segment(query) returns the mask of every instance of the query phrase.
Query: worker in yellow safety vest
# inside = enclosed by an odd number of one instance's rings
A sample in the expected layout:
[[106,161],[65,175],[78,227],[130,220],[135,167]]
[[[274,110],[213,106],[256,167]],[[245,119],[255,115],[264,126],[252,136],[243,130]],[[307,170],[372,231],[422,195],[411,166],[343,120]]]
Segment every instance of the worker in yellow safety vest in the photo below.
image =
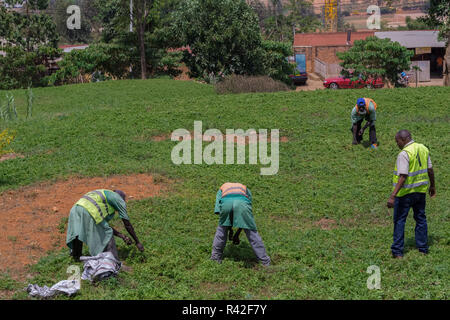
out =
[[392,254],[394,258],[402,258],[404,245],[404,232],[407,215],[412,206],[414,213],[414,218],[416,222],[415,235],[416,246],[421,253],[428,254],[428,249],[427,222],[425,213],[426,197],[427,190],[432,199],[436,194],[435,181],[434,172],[429,154],[429,149],[422,144],[417,143],[413,140],[409,131],[405,130],[401,130],[396,134],[395,139],[398,146],[402,151],[398,154],[393,176],[393,191],[387,202],[387,208],[394,208],[394,224],[393,243],[391,247]]
[[136,235],[133,227],[129,220],[126,205],[126,194],[120,190],[115,190],[99,189],[87,193],[77,201],[70,211],[66,241],[67,246],[71,249],[71,254],[77,262],[82,254],[83,243],[86,243],[92,256],[98,255],[99,253],[108,251],[112,253],[117,260],[119,260],[117,249],[114,238],[116,236],[124,240],[127,245],[132,245],[132,240],[107,224],[114,217],[116,210],[124,224],[126,229],[133,239],[138,249],[142,252],[144,248]]

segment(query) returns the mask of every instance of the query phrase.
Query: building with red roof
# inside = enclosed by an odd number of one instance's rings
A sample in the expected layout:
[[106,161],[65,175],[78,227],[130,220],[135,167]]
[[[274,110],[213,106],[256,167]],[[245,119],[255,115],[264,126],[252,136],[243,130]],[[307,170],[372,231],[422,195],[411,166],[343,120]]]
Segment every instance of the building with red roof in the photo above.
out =
[[[363,31],[359,32],[350,31],[346,32],[320,33],[305,33],[295,34],[293,45],[294,53],[297,59],[298,57],[304,55],[299,60],[305,60],[305,68],[307,72],[315,72],[316,59],[320,63],[337,66],[339,60],[336,55],[337,52],[343,52],[349,49],[353,44],[355,40],[361,40],[374,35],[374,31]],[[327,72],[330,73],[337,73],[335,72]]]

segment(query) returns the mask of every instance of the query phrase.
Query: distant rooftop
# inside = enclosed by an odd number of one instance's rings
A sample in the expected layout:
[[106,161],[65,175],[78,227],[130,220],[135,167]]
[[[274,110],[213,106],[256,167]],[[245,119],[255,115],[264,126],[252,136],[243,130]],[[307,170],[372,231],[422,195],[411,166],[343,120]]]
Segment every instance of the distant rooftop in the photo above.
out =
[[414,31],[393,31],[379,32],[375,32],[375,36],[379,38],[389,38],[393,41],[397,41],[403,46],[407,48],[432,47],[445,47],[445,41],[438,41],[438,30],[416,30]]
[[[330,33],[301,33],[295,34],[294,42],[293,46],[295,47],[308,46],[312,47],[323,46],[343,46],[347,45],[347,32],[334,32]],[[370,36],[374,35],[373,31],[356,32],[352,31],[350,39],[350,45],[352,45],[355,40],[365,39]]]

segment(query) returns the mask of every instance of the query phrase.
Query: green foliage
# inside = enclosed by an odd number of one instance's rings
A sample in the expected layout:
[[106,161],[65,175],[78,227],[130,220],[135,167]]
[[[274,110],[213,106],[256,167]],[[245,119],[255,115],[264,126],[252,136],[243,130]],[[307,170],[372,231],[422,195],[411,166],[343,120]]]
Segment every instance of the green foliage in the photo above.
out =
[[[180,0],[157,0],[155,1],[147,1],[148,11],[147,17],[143,20],[144,26],[144,48],[146,67],[148,75],[152,77],[163,75],[176,76],[181,72],[177,69],[180,67],[181,54],[177,52],[171,52],[167,49],[174,47],[174,37],[169,30],[169,17],[171,12]],[[96,0],[95,5],[99,13],[97,17],[101,23],[103,28],[102,35],[102,41],[122,48],[122,50],[129,58],[129,64],[133,68],[128,77],[137,78],[141,76],[141,61],[140,36],[138,32],[138,20],[134,14],[133,23],[133,32],[128,31],[130,27],[129,14],[129,2],[114,0]],[[142,7],[142,2],[134,1],[134,12]]]
[[[34,89],[35,111],[31,120],[20,119],[7,125],[21,134],[14,142],[14,149],[28,156],[23,159],[0,162],[0,192],[39,182],[75,176],[93,177],[147,172],[175,180],[168,192],[156,197],[129,201],[127,207],[131,221],[146,250],[143,254],[117,240],[120,259],[134,271],[119,273],[117,279],[95,285],[83,281],[79,295],[69,298],[62,296],[56,299],[373,299],[434,299],[448,300],[450,296],[448,267],[450,263],[448,199],[450,195],[449,134],[436,134],[448,131],[450,90],[446,87],[429,87],[371,90],[363,89],[330,91],[326,90],[227,95],[217,95],[212,86],[191,82],[153,79],[144,81],[126,80]],[[430,148],[436,175],[437,197],[426,201],[431,252],[425,257],[416,251],[414,240],[414,220],[410,211],[405,230],[406,250],[404,260],[392,259],[390,255],[392,236],[392,215],[387,215],[386,202],[391,190],[392,172],[399,150],[393,137],[399,129],[410,129],[415,141],[426,144]],[[203,121],[203,130],[215,127],[224,133],[226,129],[278,128],[287,141],[280,143],[280,170],[276,176],[260,176],[260,164],[224,165],[174,165],[169,157],[176,142],[151,140],[155,134],[170,135],[177,127],[192,130],[194,119]],[[258,229],[273,263],[270,269],[260,267],[245,236],[241,234],[241,244],[235,247],[228,242],[222,265],[209,260],[218,217],[212,213],[217,190],[224,181],[239,181],[248,185],[253,194],[253,210]],[[378,151],[370,151],[362,145],[352,146],[349,115],[357,97],[369,96],[378,103],[377,133],[380,144]],[[21,279],[14,298],[29,299],[22,290],[28,282],[49,286],[68,277],[67,267],[73,263],[66,247],[42,259],[33,269],[34,279]],[[381,268],[381,290],[367,290],[367,270],[371,264]],[[14,91],[19,112],[25,108],[23,90]],[[323,218],[335,221],[334,227],[324,231],[316,223]],[[0,288],[11,287],[0,280]],[[113,223],[118,227],[120,220]]]
[[86,76],[90,76],[95,72],[100,72],[112,77],[120,79],[125,78],[129,72],[130,59],[123,47],[112,44],[97,43],[90,46],[83,50],[72,50],[71,52],[64,54],[63,59],[59,64],[59,69],[49,77],[49,84],[53,85],[73,83],[85,82]]
[[3,108],[0,103],[0,119],[4,120],[5,121],[12,121],[17,119],[18,117],[17,111],[16,109],[14,96],[10,93],[6,93],[6,100]]
[[4,130],[0,132],[0,156],[4,155],[6,153],[12,152],[12,150],[6,149],[12,142],[14,140],[15,136],[15,134],[10,132],[8,129],[4,129]]
[[314,13],[312,1],[306,0],[291,0],[287,1],[273,0],[267,2],[263,2],[259,0],[251,0],[248,3],[258,15],[260,28],[264,39],[269,40],[287,42],[293,42],[294,27],[297,33],[313,32],[322,27],[321,22]]
[[185,50],[184,61],[189,68],[192,76],[207,79],[210,74],[217,75],[221,73],[226,75],[231,74],[246,74],[253,75],[262,73],[262,67],[260,63],[262,55],[261,45],[262,41],[256,15],[244,0],[189,0],[181,2],[178,10],[174,12],[173,18],[174,22],[173,32],[180,41],[181,45],[189,46],[191,53]]
[[449,44],[450,32],[450,0],[430,0],[430,6],[427,15],[419,18],[419,22],[420,20],[428,25],[438,27],[440,31],[440,37],[446,40]]
[[4,39],[8,45],[19,46],[29,51],[34,51],[43,45],[56,48],[59,38],[59,36],[56,31],[56,26],[50,15],[34,12],[33,14],[27,15],[21,14],[17,12],[8,10],[4,7],[0,5],[0,37],[4,38]]
[[267,75],[273,79],[281,81],[287,84],[292,84],[292,80],[288,76],[295,73],[296,66],[290,63],[289,62],[286,57],[291,56],[293,52],[291,43],[286,43],[266,40],[262,42],[263,54],[262,60],[263,70],[263,74]]
[[26,92],[27,109],[27,113],[26,118],[28,119],[32,117],[33,103],[34,96],[33,93],[31,86],[30,88],[29,86]]
[[[89,43],[92,39],[91,31],[94,18],[87,15],[91,6],[90,4],[92,0],[59,0],[51,4],[50,9],[51,9],[50,14],[51,14],[56,25],[56,29],[61,38],[62,41],[68,43]],[[77,5],[80,7],[81,15],[81,29],[71,30],[67,28],[67,20],[69,16],[66,11],[70,5]]]
[[180,39],[179,45],[189,46],[190,51],[184,50],[184,61],[189,68],[192,76],[202,78],[209,83],[214,83],[223,77],[231,74],[242,75],[267,75],[274,79],[289,83],[288,75],[294,71],[286,58],[292,54],[291,44],[272,41],[263,41],[258,27],[256,15],[244,0],[237,1],[229,0],[189,0],[181,4],[179,10],[174,15],[173,34]]
[[[20,14],[14,11],[10,11],[0,5],[0,38],[5,39],[5,44],[2,49],[6,55],[0,57],[0,89],[25,88],[31,84],[33,86],[41,86],[46,84],[45,76],[48,74],[48,69],[50,62],[60,55],[61,51],[57,49],[58,36],[55,25],[50,16],[44,14],[34,13],[30,15]],[[45,1],[31,2],[31,8],[45,8]]]
[[46,77],[48,73],[47,69],[50,64],[50,60],[53,60],[61,54],[61,50],[46,46],[41,46],[37,49],[30,52],[20,46],[6,46],[2,49],[6,53],[5,57],[0,55],[0,76],[2,80],[0,83],[0,89],[26,88],[31,84],[33,87],[38,86],[45,86],[47,83]]
[[404,70],[409,70],[411,62],[410,60],[414,53],[402,46],[398,42],[394,42],[389,39],[381,39],[373,36],[362,40],[356,40],[353,45],[348,51],[336,54],[343,61],[339,64],[343,67],[342,73],[349,77],[351,73],[356,78],[360,75],[364,79],[381,77],[395,85],[397,81],[400,73]]

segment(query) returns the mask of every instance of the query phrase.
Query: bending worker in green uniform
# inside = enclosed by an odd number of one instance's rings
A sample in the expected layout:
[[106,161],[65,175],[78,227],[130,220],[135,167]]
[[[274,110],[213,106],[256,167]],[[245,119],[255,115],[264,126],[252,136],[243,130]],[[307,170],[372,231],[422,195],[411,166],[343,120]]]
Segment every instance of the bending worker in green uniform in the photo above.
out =
[[69,217],[66,241],[67,246],[71,249],[71,254],[77,262],[82,254],[82,247],[85,242],[89,248],[89,253],[93,256],[97,255],[102,252],[111,252],[118,261],[119,259],[117,249],[114,238],[116,236],[124,240],[127,245],[132,245],[132,240],[110,226],[108,222],[114,217],[115,211],[118,211],[119,216],[122,220],[126,229],[134,240],[138,249],[142,252],[145,249],[138,239],[128,217],[125,200],[126,196],[124,192],[120,190],[113,190],[99,189],[87,193],[72,207]]
[[[367,127],[370,126],[369,133],[369,137],[371,145],[371,148],[377,148],[377,141],[375,124],[376,118],[376,112],[377,104],[372,99],[368,98],[358,98],[355,106],[352,110],[351,115],[352,126],[351,131],[353,135],[353,143],[354,145],[358,144],[362,141],[364,132]],[[364,127],[361,129],[361,125],[364,119],[367,121]]]
[[[238,183],[224,183],[218,191],[216,197],[215,214],[219,214],[219,225],[217,228],[213,243],[211,259],[221,263],[224,249],[227,241],[227,233],[234,244],[239,244],[239,234],[243,228],[251,246],[258,259],[259,259],[265,267],[270,265],[270,259],[266,252],[264,245],[260,236],[257,231],[252,211],[252,196],[250,191],[245,185]],[[239,228],[233,237],[232,227]]]

